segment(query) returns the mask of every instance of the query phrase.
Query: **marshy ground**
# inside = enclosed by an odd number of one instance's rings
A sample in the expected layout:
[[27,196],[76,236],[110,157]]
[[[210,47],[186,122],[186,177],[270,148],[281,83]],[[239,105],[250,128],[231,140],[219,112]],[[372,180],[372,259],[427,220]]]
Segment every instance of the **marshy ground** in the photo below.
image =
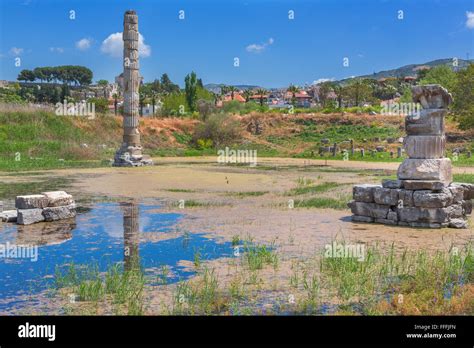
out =
[[[158,158],[154,167],[69,169],[8,174],[1,176],[0,194],[6,209],[13,206],[14,195],[43,191],[50,188],[63,189],[75,196],[81,211],[73,226],[53,233],[41,223],[19,231],[3,223],[3,242],[8,239],[32,241],[40,230],[45,258],[55,244],[58,252],[50,252],[50,272],[36,278],[49,279],[48,286],[36,292],[25,287],[20,296],[28,305],[17,306],[13,303],[2,307],[3,313],[52,314],[474,314],[474,263],[471,245],[474,236],[473,219],[469,229],[448,229],[432,230],[357,223],[352,223],[346,203],[351,199],[352,185],[356,183],[376,183],[395,174],[397,163],[332,162],[298,159],[259,159],[259,166],[217,164],[214,158]],[[137,233],[132,239],[124,237],[122,202],[134,202],[140,215]],[[363,246],[363,261],[353,257],[324,257],[328,245]],[[455,167],[455,181],[474,181],[474,168]],[[26,272],[13,281],[35,282],[35,277]],[[127,243],[138,251],[125,260],[123,253]],[[83,252],[80,245],[69,249],[82,238],[88,248]],[[106,263],[102,256],[112,244],[111,257]],[[14,269],[4,264],[3,269]]]

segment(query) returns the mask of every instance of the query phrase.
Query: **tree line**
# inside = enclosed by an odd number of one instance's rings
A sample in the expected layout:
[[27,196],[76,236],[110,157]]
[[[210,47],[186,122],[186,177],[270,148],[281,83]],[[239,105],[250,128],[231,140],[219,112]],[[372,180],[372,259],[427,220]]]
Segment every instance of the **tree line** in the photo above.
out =
[[70,85],[71,84],[84,86],[92,84],[93,74],[89,68],[83,66],[79,66],[65,65],[67,66],[45,67],[38,67],[32,70],[25,69],[20,72],[17,78],[18,81],[32,82],[37,81],[43,82],[45,81],[49,83],[54,82]]

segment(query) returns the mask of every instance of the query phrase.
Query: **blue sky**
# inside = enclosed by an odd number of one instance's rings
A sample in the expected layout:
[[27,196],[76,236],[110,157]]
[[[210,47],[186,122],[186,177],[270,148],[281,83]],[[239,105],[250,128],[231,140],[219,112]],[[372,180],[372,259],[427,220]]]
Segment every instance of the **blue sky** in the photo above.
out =
[[[31,69],[38,66],[73,65],[85,65],[94,71],[94,80],[103,79],[111,80],[122,71],[120,55],[119,36],[109,36],[122,31],[123,12],[128,9],[135,9],[139,16],[139,29],[144,39],[141,61],[141,73],[148,82],[166,72],[173,81],[182,85],[185,75],[193,70],[207,83],[254,84],[266,87],[282,87],[291,83],[301,85],[325,78],[339,79],[447,57],[474,58],[474,2],[470,0],[396,0],[392,1],[364,0],[253,0],[155,0],[0,0],[0,79],[14,80],[21,69]],[[15,57],[21,57],[21,67],[15,67]],[[349,58],[349,67],[343,67],[343,57]],[[180,10],[184,11],[185,20],[179,19]],[[236,57],[240,60],[238,68],[233,65]],[[70,19],[70,10],[75,11],[75,19]],[[294,19],[289,19],[289,11],[294,11]],[[403,19],[398,19],[399,10],[403,11]]]

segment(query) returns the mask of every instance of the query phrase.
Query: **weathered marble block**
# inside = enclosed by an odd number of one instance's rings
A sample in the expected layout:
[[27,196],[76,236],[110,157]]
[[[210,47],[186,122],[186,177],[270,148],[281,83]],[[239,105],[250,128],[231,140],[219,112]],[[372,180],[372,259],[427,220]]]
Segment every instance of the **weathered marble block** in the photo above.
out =
[[375,218],[380,218],[385,219],[389,211],[389,206],[373,203],[369,203],[353,201],[350,204],[351,211],[354,215],[365,216]]
[[464,200],[469,200],[474,199],[474,184],[466,183],[456,183],[456,185],[462,186],[464,190]]
[[449,185],[452,181],[451,161],[447,158],[437,159],[413,159],[405,159],[403,163],[399,166],[397,174],[399,179],[424,180],[431,180],[440,181],[447,185]]
[[42,214],[44,217],[45,221],[54,221],[64,219],[71,218],[76,216],[76,209],[75,211],[76,206],[75,204],[71,204],[66,206],[48,207],[43,209]]
[[15,207],[18,209],[40,209],[46,207],[48,204],[48,200],[46,196],[42,194],[37,194],[33,195],[29,195],[17,196],[15,200]]
[[441,223],[449,222],[450,217],[462,217],[462,208],[459,204],[459,207],[452,208],[453,206],[448,207],[444,208],[430,208],[410,207],[398,208],[398,217],[400,221],[409,222],[409,223],[414,222]]
[[374,190],[374,199],[375,203],[383,205],[397,205],[398,203],[398,192],[396,189],[382,188],[379,187]]
[[404,148],[408,156],[408,157],[420,159],[421,158],[428,158],[432,159],[443,158],[445,154],[445,150],[446,140],[445,136],[437,135],[420,135],[416,136],[407,136],[404,141]]
[[45,220],[45,218],[42,213],[44,209],[18,209],[17,223],[21,225],[27,225],[43,221]]
[[418,102],[422,105],[423,109],[446,109],[452,101],[452,97],[450,93],[443,87],[437,84],[433,84],[429,85],[417,86],[412,87],[413,102],[417,103]]
[[69,205],[74,203],[74,199],[73,199],[72,195],[68,194],[64,191],[52,191],[48,192],[43,192],[42,194],[46,197],[47,201],[47,205],[44,207],[53,207],[64,206]]
[[421,110],[419,115],[408,115],[405,120],[405,127],[407,136],[426,135],[444,135],[444,118],[446,114],[446,110],[440,109],[436,110]]
[[363,185],[354,185],[353,188],[353,196],[354,200],[360,202],[373,203],[374,201],[374,193],[375,189],[382,187],[379,185],[361,184]]
[[399,206],[401,201],[401,207],[407,207],[414,206],[413,195],[414,192],[415,191],[402,189],[403,190],[399,190],[398,196],[399,194]]
[[410,190],[441,190],[447,186],[446,184],[440,181],[428,180],[402,180],[402,184],[405,189]]
[[383,188],[396,189],[403,187],[403,182],[400,180],[383,179],[382,182],[382,186]]
[[444,189],[443,191],[439,192],[434,192],[426,190],[421,190],[413,192],[413,199],[414,205],[418,207],[429,208],[440,208],[445,207],[451,204],[453,200],[452,192],[448,189]]
[[472,200],[466,200],[461,202],[463,210],[463,213],[467,215],[472,213],[473,203],[472,205]]
[[16,222],[17,220],[18,211],[16,210],[5,210],[0,213],[0,219],[4,222]]
[[354,215],[353,214],[351,218],[353,222],[362,222],[369,223],[374,222],[374,218],[365,216]]

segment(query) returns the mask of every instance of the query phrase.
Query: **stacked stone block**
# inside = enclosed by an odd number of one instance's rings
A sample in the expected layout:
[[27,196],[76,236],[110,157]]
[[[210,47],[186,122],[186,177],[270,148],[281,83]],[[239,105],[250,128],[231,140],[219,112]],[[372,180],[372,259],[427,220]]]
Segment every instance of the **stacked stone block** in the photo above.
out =
[[17,209],[16,223],[23,225],[27,225],[39,222],[46,221],[48,222],[70,218],[76,216],[76,207],[75,202],[72,196],[63,191],[52,191],[33,195],[17,196],[15,202],[15,206]]
[[386,180],[380,185],[354,185],[353,190],[353,201],[349,205],[353,214],[352,220],[356,222],[372,222],[393,225],[434,228],[448,227],[463,228],[467,227],[467,215],[472,213],[472,200],[474,196],[474,184],[453,184],[439,190],[411,190],[403,187],[403,182],[399,180]]
[[474,184],[452,184],[451,161],[444,157],[446,141],[444,123],[448,105],[452,102],[452,98],[445,88],[438,85],[427,85],[412,87],[413,101],[420,104],[423,108],[420,113],[407,116],[405,124],[407,135],[404,142],[404,146],[408,157],[399,167],[397,174],[399,180],[386,180],[380,185],[356,185],[353,189],[353,200],[348,204],[353,214],[352,220],[358,222],[372,222],[385,224],[416,227],[439,228],[443,227],[466,228],[468,216],[472,211],[472,200],[474,196]]

